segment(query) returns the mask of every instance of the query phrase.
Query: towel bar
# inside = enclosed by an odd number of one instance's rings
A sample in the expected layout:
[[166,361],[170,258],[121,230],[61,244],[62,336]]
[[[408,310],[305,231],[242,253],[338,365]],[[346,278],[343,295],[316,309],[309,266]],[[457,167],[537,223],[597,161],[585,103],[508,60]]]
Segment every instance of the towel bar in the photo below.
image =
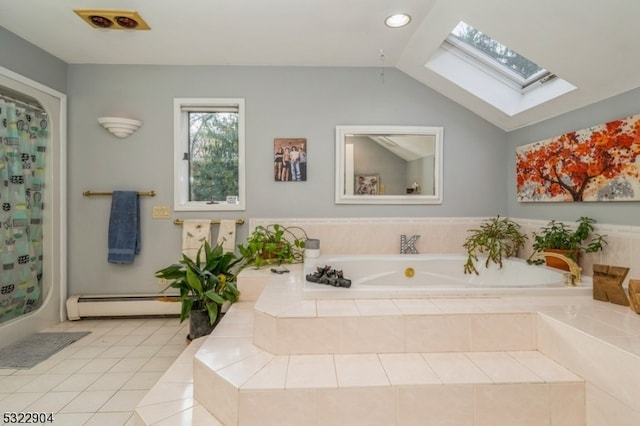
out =
[[[183,225],[184,221],[185,220],[179,219],[175,219],[174,222],[175,225]],[[243,220],[245,219],[237,219],[236,222],[237,225],[243,225],[245,221]],[[220,224],[220,220],[211,220],[210,223],[213,224]]]
[[[94,196],[111,196],[113,192],[103,192],[83,191],[82,195],[87,197]],[[152,190],[150,191],[142,192],[138,192],[139,197],[140,196],[149,196],[153,197],[156,196],[156,192]]]

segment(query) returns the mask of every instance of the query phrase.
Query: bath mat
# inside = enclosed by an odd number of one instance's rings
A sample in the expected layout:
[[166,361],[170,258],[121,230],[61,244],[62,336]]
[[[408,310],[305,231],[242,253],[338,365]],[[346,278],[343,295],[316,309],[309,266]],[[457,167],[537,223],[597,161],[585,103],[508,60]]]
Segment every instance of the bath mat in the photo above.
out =
[[90,333],[91,332],[75,332],[37,333],[23,340],[0,349],[0,368],[6,368],[27,369],[31,368],[45,360],[65,347]]

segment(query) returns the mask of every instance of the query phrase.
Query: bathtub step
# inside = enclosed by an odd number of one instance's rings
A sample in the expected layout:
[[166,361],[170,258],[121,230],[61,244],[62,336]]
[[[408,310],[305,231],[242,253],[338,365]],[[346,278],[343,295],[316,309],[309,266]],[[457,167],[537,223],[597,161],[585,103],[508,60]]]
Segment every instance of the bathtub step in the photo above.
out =
[[498,413],[503,424],[515,424],[523,418],[576,419],[575,424],[585,424],[585,390],[583,380],[537,351],[424,353],[420,352],[394,353],[274,355],[254,345],[252,339],[253,303],[236,303],[210,336],[199,339],[191,344],[136,408],[136,424],[153,424],[161,419],[177,425],[205,424],[244,425],[260,424],[297,425],[309,424],[310,419],[317,419],[317,424],[329,423],[348,424],[415,424],[414,419],[430,419],[429,424],[498,424],[489,417]]
[[[268,283],[261,291],[261,295],[255,303],[255,314],[253,334],[254,343],[265,351],[275,354],[377,353],[412,352],[444,352],[536,350],[536,312],[529,307],[508,306],[501,298],[483,298],[484,306],[495,304],[495,309],[492,313],[481,309],[467,299],[366,299],[344,300],[306,300],[301,298],[300,289],[296,285],[296,279],[300,279],[300,271],[292,267],[290,276],[286,279],[269,277]],[[259,277],[259,271],[252,271],[255,278]]]
[[452,308],[447,311],[439,309],[433,302],[427,299],[410,300],[316,300],[302,301],[283,312],[273,305],[261,300],[256,304],[253,337],[255,344],[266,351],[274,354],[379,353],[414,352],[458,352],[535,350],[537,346],[536,337],[537,313],[522,310],[494,313],[480,312],[464,312],[469,306],[460,305],[458,313]]
[[246,322],[252,316],[251,304],[235,304],[211,336],[202,343],[193,362],[194,398],[224,425],[279,424],[308,424],[308,419],[318,419],[318,423],[360,424],[410,424],[417,418],[434,420],[428,424],[439,425],[439,419],[461,416],[453,424],[492,423],[480,417],[499,413],[503,416],[543,417],[547,419],[571,418],[582,419],[585,412],[584,383],[582,379],[535,350],[446,352],[442,353],[407,352],[400,353],[274,354],[254,345],[252,337],[253,328]]

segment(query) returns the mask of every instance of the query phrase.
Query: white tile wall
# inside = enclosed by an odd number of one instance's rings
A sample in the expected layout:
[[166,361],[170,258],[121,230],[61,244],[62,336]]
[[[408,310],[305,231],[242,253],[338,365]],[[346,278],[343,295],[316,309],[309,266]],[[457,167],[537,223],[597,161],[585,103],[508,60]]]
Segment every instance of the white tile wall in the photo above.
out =
[[[468,235],[468,230],[476,228],[487,218],[481,217],[467,217],[445,218],[441,217],[415,218],[402,218],[390,217],[388,218],[252,218],[249,222],[250,230],[259,225],[277,223],[287,226],[298,226],[304,228],[310,238],[317,238],[321,240],[321,251],[322,255],[341,254],[399,254],[400,235],[421,235],[414,246],[421,253],[465,253],[463,245]],[[608,244],[603,252],[581,255],[580,264],[585,275],[592,275],[592,264],[597,263],[631,268],[626,281],[631,278],[640,279],[640,226],[600,224],[595,223],[595,232],[607,236]],[[546,225],[549,221],[514,218],[512,219],[521,225],[521,229],[529,238],[528,243],[519,257],[527,258],[531,253],[532,233]],[[574,223],[566,222],[570,227]]]
[[[364,418],[375,418],[378,424],[409,424],[460,425],[485,425],[508,424],[569,426],[640,425],[640,413],[636,406],[639,393],[640,335],[637,317],[624,307],[592,301],[589,297],[462,299],[304,301],[290,290],[293,273],[268,285],[269,290],[257,299],[264,286],[256,272],[252,278],[257,287],[246,303],[235,305],[236,324],[225,325],[203,344],[193,365],[195,377],[214,377],[197,383],[195,391],[199,404],[188,410],[193,419],[175,419],[174,424],[207,424],[195,421],[198,410],[210,409],[223,424],[254,425],[265,421],[264,415],[277,424],[332,424],[360,424]],[[416,247],[423,253],[460,253],[469,228],[477,227],[483,218],[367,218],[361,219],[253,219],[249,226],[272,223],[303,226],[311,238],[320,238],[322,254],[363,253],[398,253],[400,235],[421,234]],[[631,267],[630,278],[640,274],[632,265],[640,253],[640,228],[602,225],[596,231],[608,234],[610,243],[606,252],[584,257],[581,263],[586,272],[594,262]],[[523,230],[529,234],[547,222],[522,220]],[[146,378],[141,376],[131,382],[145,383]],[[240,326],[253,320],[252,328]]]

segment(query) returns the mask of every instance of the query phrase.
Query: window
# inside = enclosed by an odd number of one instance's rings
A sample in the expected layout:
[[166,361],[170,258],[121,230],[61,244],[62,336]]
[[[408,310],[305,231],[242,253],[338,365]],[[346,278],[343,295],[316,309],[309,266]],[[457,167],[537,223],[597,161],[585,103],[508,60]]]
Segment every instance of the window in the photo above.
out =
[[174,192],[174,211],[200,211],[245,210],[244,141],[244,99],[188,99],[174,99],[174,154],[175,158],[174,175],[175,179]]
[[429,71],[443,78],[441,84],[459,88],[488,105],[511,117],[555,99],[576,89],[574,85],[536,64],[464,22],[460,22],[445,39],[424,65]]
[[458,51],[470,59],[476,61],[475,65],[481,67],[487,67],[497,73],[508,82],[514,84],[516,89],[523,90],[538,82],[542,83],[557,77],[545,69],[473,27],[461,21],[452,31],[447,41],[454,52]]

